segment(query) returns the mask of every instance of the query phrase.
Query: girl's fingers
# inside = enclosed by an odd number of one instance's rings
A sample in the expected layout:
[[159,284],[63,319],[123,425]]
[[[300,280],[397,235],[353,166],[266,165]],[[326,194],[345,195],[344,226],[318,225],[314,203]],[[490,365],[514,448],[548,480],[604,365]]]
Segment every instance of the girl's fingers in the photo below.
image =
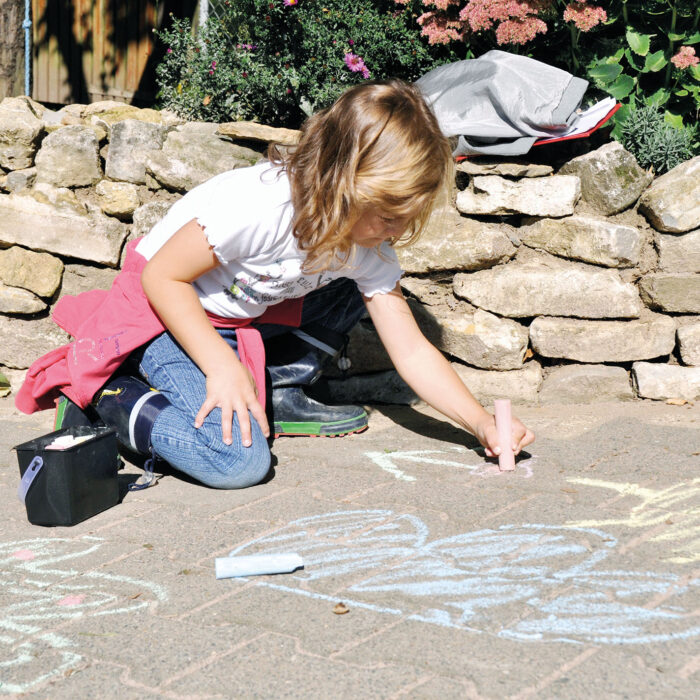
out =
[[236,409],[241,437],[241,440],[244,447],[250,447],[252,444],[250,419],[247,407],[244,404]]
[[249,408],[251,413],[257,422],[266,438],[270,436],[270,430],[265,411],[261,404],[256,400]]
[[535,437],[533,433],[528,429],[523,428],[523,430],[518,432],[518,434],[514,436],[514,447],[513,445],[514,454],[516,455],[526,446],[534,442]]
[[524,436],[520,442],[521,449],[534,442],[535,436],[533,432],[527,429]]
[[492,418],[490,422],[485,428],[483,434],[482,444],[484,447],[486,456],[491,457],[496,457],[500,452],[500,448],[498,438],[498,434],[495,425],[495,423]]
[[195,417],[194,423],[194,427],[198,429],[202,426],[205,418],[206,418],[216,405],[215,402],[207,398],[203,403]]
[[201,428],[206,418],[216,406],[221,409],[221,421],[222,439],[225,444],[229,445],[233,444],[233,424],[234,412],[238,417],[238,421],[242,445],[249,448],[252,444],[252,434],[250,414],[255,418],[265,436],[269,437],[269,427],[264,409],[258,401],[254,393],[250,391],[251,395],[239,397],[235,402],[223,401],[214,396],[206,397],[195,417],[194,424],[195,428]]
[[232,436],[233,408],[229,406],[224,406],[221,410],[221,416],[222,436],[223,442],[227,445],[231,445],[233,441]]

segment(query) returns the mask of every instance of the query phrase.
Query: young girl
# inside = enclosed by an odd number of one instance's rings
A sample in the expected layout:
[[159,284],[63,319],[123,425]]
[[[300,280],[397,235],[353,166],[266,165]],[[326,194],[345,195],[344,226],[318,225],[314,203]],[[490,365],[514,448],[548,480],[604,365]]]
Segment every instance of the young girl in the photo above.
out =
[[[113,289],[89,308],[73,299],[53,317],[77,339],[63,352],[32,367],[16,403],[24,410],[35,410],[56,388],[83,408],[129,353],[146,383],[118,372],[95,396],[91,404],[106,423],[117,427],[120,441],[143,454],[150,450],[177,468],[209,486],[237,489],[259,483],[268,472],[270,427],[266,413],[264,354],[270,382],[273,434],[338,435],[366,428],[367,416],[360,407],[325,406],[309,398],[302,389],[318,376],[325,353],[333,355],[366,309],[398,373],[421,398],[477,437],[490,456],[500,453],[494,419],[472,396],[440,352],[423,337],[398,286],[401,273],[393,245],[416,239],[453,174],[450,147],[417,89],[398,80],[384,83],[367,83],[348,90],[330,107],[307,120],[299,145],[285,154],[271,148],[271,161],[221,174],[187,193],[130,253]],[[533,434],[514,418],[512,438],[515,453],[534,440]]]

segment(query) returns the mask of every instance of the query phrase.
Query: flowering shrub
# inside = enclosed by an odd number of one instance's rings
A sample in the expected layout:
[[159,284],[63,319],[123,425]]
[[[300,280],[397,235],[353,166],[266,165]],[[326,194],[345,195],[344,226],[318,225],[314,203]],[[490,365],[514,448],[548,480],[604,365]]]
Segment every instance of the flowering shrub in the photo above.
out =
[[524,44],[533,39],[536,34],[547,32],[547,24],[537,16],[547,10],[552,3],[547,0],[536,0],[520,2],[516,0],[470,0],[460,12],[459,16],[469,27],[472,32],[492,29],[496,24],[495,31],[496,42],[501,45],[506,44]]
[[571,22],[579,30],[583,32],[587,32],[607,20],[607,13],[602,7],[590,5],[583,0],[574,0],[576,1],[566,6],[563,15],[564,22]]
[[682,70],[686,68],[697,66],[700,61],[700,59],[696,56],[694,48],[689,46],[682,46],[676,55],[673,56],[670,60],[676,67]]
[[268,124],[295,127],[310,113],[333,102],[344,89],[365,80],[392,77],[414,80],[439,63],[458,59],[460,47],[431,46],[416,33],[413,0],[406,6],[398,6],[390,0],[251,0],[233,0],[219,4],[217,17],[211,16],[195,37],[186,20],[174,20],[171,29],[158,34],[168,48],[164,59],[157,68],[160,104],[188,118],[215,121],[245,119],[262,121]]

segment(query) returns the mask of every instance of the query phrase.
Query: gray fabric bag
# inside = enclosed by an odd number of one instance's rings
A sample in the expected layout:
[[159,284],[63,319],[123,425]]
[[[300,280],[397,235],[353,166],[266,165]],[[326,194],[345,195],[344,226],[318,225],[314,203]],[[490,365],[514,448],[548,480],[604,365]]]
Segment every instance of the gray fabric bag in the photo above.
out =
[[476,59],[461,61],[438,67],[421,77],[415,84],[419,88],[434,111],[442,131],[447,137],[458,137],[454,156],[479,154],[496,155],[518,155],[526,153],[538,138],[557,136],[574,125],[578,118],[577,111],[589,82],[559,69],[530,58],[493,49]]

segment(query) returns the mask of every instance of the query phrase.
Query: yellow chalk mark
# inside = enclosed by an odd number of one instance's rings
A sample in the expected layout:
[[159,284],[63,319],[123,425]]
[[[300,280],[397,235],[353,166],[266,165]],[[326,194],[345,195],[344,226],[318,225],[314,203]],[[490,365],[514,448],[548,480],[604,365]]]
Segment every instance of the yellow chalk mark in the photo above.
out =
[[641,502],[632,508],[628,516],[601,520],[570,521],[566,524],[571,527],[603,527],[613,525],[619,525],[634,528],[650,528],[664,523],[667,527],[649,539],[653,542],[668,542],[677,545],[671,548],[672,555],[664,560],[675,563],[691,563],[700,560],[700,482],[700,478],[678,483],[663,489],[654,489],[631,483],[623,483],[587,478],[569,478],[569,483],[608,489],[623,495],[638,498]]

